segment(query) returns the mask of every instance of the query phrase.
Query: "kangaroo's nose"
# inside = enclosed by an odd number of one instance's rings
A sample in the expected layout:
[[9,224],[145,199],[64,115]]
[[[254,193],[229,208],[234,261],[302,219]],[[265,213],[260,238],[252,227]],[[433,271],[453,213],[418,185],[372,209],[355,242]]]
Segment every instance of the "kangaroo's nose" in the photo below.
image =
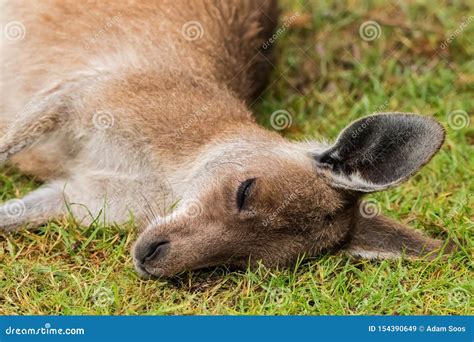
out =
[[161,258],[165,256],[167,253],[169,249],[169,241],[165,240],[162,241],[154,242],[147,245],[142,251],[142,257],[138,260],[143,264],[152,260],[156,260]]

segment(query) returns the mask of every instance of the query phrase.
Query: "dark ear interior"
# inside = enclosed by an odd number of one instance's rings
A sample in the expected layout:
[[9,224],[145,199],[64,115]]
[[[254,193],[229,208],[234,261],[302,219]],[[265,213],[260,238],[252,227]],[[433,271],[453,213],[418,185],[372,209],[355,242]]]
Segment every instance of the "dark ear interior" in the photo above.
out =
[[398,113],[384,113],[363,118],[352,123],[341,132],[335,144],[327,150],[314,156],[319,167],[329,170],[336,186],[359,191],[368,192],[385,189],[398,184],[412,175],[431,159],[441,146],[444,140],[445,133],[443,127],[433,119],[419,115]]

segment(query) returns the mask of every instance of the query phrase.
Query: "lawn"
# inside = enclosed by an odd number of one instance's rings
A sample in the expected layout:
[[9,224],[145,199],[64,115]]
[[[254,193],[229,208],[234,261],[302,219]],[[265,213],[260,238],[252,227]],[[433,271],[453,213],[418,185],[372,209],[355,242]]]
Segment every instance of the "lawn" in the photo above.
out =
[[[290,269],[270,270],[263,268],[239,272],[227,270],[223,267],[184,273],[170,280],[144,281],[135,274],[129,250],[136,236],[132,222],[122,226],[104,226],[99,221],[89,226],[78,226],[72,218],[51,222],[37,231],[0,236],[0,314],[403,314],[474,314],[474,277],[472,260],[474,241],[474,131],[473,126],[474,100],[474,3],[467,1],[401,1],[388,4],[384,1],[303,2],[294,0],[284,2],[279,33],[275,41],[276,63],[270,83],[259,100],[252,105],[260,122],[272,130],[271,114],[278,110],[289,112],[291,120],[280,133],[292,139],[334,139],[342,128],[353,120],[370,113],[395,111],[414,112],[434,117],[445,125],[447,137],[442,149],[422,171],[398,188],[368,196],[384,213],[434,237],[454,240],[460,248],[446,260],[420,261],[399,260],[385,261],[355,260],[342,253],[307,260]],[[39,184],[7,166],[0,171],[0,201],[24,195]]]

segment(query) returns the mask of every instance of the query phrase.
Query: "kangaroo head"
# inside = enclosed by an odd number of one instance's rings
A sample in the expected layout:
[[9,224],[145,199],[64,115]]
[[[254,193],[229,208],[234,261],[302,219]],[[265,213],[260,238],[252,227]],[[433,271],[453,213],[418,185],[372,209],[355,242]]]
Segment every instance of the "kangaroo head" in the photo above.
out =
[[365,193],[383,190],[401,183],[428,162],[440,147],[444,139],[444,130],[438,123],[425,117],[407,114],[383,114],[366,117],[353,123],[341,132],[334,145],[326,146],[316,143],[290,142],[273,133],[254,127],[223,135],[204,147],[195,157],[187,177],[189,185],[173,213],[153,223],[141,234],[134,247],[134,259],[138,272],[145,276],[170,276],[182,271],[223,264],[240,268],[260,262],[268,266],[288,265],[302,256],[312,256],[325,251],[344,249],[353,254],[368,257],[392,257],[406,253],[413,256],[422,255],[439,247],[440,243],[379,215],[370,215],[360,209],[360,198]]

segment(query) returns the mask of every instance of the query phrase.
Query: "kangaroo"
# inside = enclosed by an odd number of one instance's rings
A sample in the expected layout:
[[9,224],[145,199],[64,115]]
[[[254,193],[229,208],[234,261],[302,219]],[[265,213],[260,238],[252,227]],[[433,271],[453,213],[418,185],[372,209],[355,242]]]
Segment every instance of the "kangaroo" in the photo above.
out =
[[344,251],[357,257],[370,258],[424,257],[442,251],[443,243],[383,216],[366,214],[361,200],[363,195],[397,186],[418,171],[441,147],[445,134],[442,126],[430,117],[401,113],[384,113],[365,117],[348,125],[332,144],[314,141],[291,141],[256,124],[249,107],[267,84],[272,63],[269,41],[278,26],[278,10],[275,1],[260,0],[187,2],[183,7],[173,1],[103,1],[47,0],[36,2],[17,0],[4,5],[1,22],[4,30],[1,46],[0,162],[9,162],[24,172],[43,181],[43,185],[22,198],[5,202],[0,208],[0,229],[5,232],[38,227],[48,221],[71,214],[86,225],[102,214],[111,223],[125,223],[133,214],[140,233],[131,250],[137,273],[146,278],[169,277],[183,271],[219,265],[242,268],[262,263],[269,267],[285,267],[303,256],[312,257],[321,253]]

